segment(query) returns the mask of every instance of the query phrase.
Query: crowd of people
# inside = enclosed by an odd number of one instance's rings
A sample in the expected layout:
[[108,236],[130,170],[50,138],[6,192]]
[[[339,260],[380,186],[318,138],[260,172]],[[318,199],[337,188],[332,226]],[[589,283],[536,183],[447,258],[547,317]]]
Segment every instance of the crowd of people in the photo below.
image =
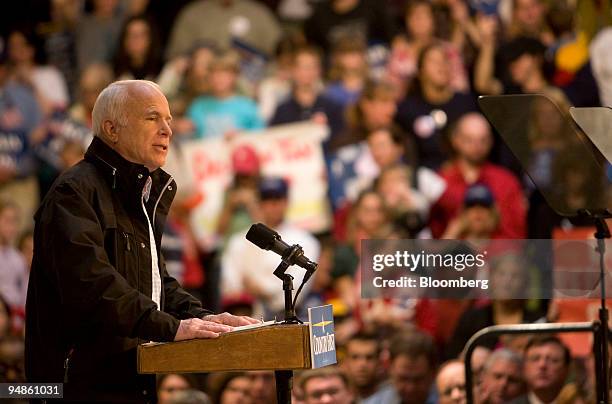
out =
[[[510,293],[487,299],[363,299],[360,295],[361,240],[418,238],[476,240],[552,238],[553,230],[586,224],[565,219],[549,206],[552,183],[565,179],[562,206],[576,211],[609,196],[587,181],[594,164],[575,153],[577,140],[565,133],[561,120],[569,117],[569,107],[611,105],[611,15],[609,1],[533,0],[386,0],[384,4],[369,0],[186,0],[169,2],[150,0],[43,0],[24,2],[3,18],[0,45],[0,382],[23,382],[23,338],[28,277],[33,251],[32,229],[34,212],[59,174],[81,160],[92,139],[92,110],[98,94],[113,81],[131,79],[156,81],[170,102],[174,149],[186,141],[225,139],[279,125],[307,121],[326,127],[329,136],[320,143],[326,169],[330,227],[315,234],[287,220],[292,184],[286,178],[263,174],[264,158],[248,144],[231,150],[232,183],[227,187],[216,223],[216,244],[202,243],[190,217],[203,195],[178,193],[161,244],[168,272],[210,309],[269,319],[280,318],[284,306],[281,284],[271,272],[279,259],[255,247],[243,238],[252,223],[261,222],[278,231],[286,242],[301,244],[307,257],[319,262],[319,269],[303,290],[298,312],[303,318],[307,307],[333,303],[340,363],[337,367],[303,372],[294,385],[294,400],[307,403],[465,403],[464,345],[473,334],[487,325],[556,321],[558,304],[547,299],[520,299]],[[481,403],[594,403],[592,357],[576,357],[563,342],[553,335],[485,340],[472,359],[475,398]],[[160,402],[273,403],[272,372],[248,372],[197,377],[169,374],[158,381]],[[478,95],[543,94],[559,106],[560,113],[544,103],[526,125],[533,158],[529,177],[478,106]],[[515,253],[499,258],[498,266],[507,272],[525,263]],[[333,176],[335,168],[351,155],[351,178]],[[519,290],[526,288],[526,280],[517,275],[500,281]],[[551,278],[545,270],[534,277],[545,283]],[[303,270],[291,273],[300,281]]]

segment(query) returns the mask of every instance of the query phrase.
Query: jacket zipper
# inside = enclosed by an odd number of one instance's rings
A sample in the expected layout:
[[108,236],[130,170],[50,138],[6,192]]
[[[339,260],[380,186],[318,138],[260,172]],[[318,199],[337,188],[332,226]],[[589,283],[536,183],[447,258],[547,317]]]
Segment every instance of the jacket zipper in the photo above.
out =
[[158,197],[154,206],[152,220],[151,226],[155,226],[155,221],[156,211],[158,204],[160,201],[165,191],[173,180],[173,177],[170,177],[164,186]]
[[131,246],[129,241],[129,237],[127,233],[123,232],[123,235],[125,239],[126,245],[126,249],[128,252],[131,251]]
[[64,362],[64,383],[68,383],[68,374],[69,370],[70,360],[73,354],[74,350],[74,348],[72,348],[69,350]]

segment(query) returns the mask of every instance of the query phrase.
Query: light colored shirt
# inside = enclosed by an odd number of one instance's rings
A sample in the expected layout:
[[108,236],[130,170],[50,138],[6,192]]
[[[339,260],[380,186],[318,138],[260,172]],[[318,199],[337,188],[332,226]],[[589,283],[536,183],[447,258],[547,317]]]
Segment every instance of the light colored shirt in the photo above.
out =
[[191,119],[196,129],[195,137],[200,139],[221,136],[230,131],[255,130],[264,128],[264,123],[259,114],[258,108],[254,101],[246,97],[236,95],[223,99],[219,99],[209,96],[202,96],[197,98],[190,106],[186,114],[189,119]]
[[149,230],[149,239],[152,267],[151,266],[152,276],[152,299],[157,305],[158,310],[161,308],[161,280],[157,255],[157,249],[153,230],[151,220],[150,220],[145,206],[145,202],[148,201],[152,183],[151,177],[148,178],[143,189],[141,201],[143,211],[146,217]]

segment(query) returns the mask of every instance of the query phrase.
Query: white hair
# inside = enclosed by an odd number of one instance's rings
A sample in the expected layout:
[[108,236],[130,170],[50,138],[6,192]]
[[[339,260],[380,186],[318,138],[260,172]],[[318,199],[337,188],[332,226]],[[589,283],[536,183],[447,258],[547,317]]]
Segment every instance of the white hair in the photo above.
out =
[[92,129],[95,136],[101,136],[105,133],[103,126],[105,121],[110,120],[117,126],[127,126],[128,108],[128,102],[131,88],[138,84],[147,86],[156,90],[163,94],[161,89],[155,82],[144,80],[120,80],[112,83],[102,90],[97,98],[92,111]]

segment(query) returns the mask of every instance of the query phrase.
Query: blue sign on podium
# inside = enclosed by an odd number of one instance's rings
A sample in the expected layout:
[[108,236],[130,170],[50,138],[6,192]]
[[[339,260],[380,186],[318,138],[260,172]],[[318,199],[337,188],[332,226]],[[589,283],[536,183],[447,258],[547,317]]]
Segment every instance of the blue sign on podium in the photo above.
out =
[[308,309],[309,320],[310,340],[312,368],[319,368],[337,363],[336,355],[335,336],[334,326],[332,305],[326,305]]

